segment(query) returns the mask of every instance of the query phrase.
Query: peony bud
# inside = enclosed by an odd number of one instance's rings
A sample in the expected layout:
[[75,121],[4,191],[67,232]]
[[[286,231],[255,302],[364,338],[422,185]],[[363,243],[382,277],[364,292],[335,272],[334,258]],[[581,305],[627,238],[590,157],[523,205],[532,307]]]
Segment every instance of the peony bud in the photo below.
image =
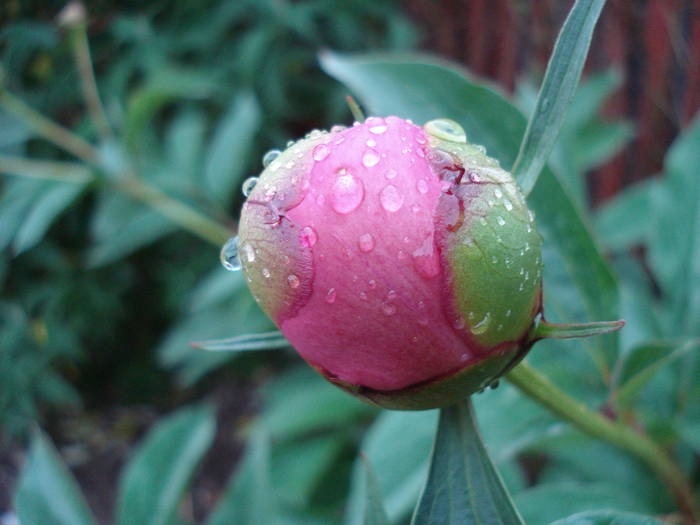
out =
[[330,132],[314,131],[280,153],[267,155],[266,167],[253,189],[249,180],[239,230],[239,258],[254,297],[304,359],[330,381],[364,399],[389,408],[421,409],[445,406],[488,385],[521,359],[533,342],[532,329],[541,312],[541,238],[535,230],[533,217],[512,177],[479,146],[469,144],[461,127],[451,120],[434,120],[421,127],[397,117],[373,118],[349,128],[334,127]]

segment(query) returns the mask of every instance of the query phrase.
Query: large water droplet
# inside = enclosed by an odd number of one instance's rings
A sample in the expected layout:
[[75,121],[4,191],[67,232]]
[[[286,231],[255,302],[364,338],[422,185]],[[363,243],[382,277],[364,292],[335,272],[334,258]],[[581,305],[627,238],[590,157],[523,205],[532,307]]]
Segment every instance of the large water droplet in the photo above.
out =
[[361,235],[358,239],[358,245],[360,250],[364,253],[369,253],[374,249],[375,243],[373,236],[369,232]]
[[245,197],[248,197],[258,182],[259,178],[255,176],[251,176],[246,179],[245,180],[242,185],[242,192]]
[[262,164],[264,168],[266,168],[276,159],[280,156],[281,152],[282,151],[275,149],[271,149],[273,150],[270,150],[266,153],[265,154],[262,159]]
[[428,191],[428,184],[426,180],[424,179],[420,179],[417,183],[417,188],[418,192],[422,194],[426,194]]
[[224,244],[220,252],[220,262],[225,269],[229,271],[239,271],[242,266],[239,255],[239,242],[238,237],[232,237]]
[[364,197],[364,187],[361,180],[353,176],[350,172],[345,169],[338,170],[338,177],[333,185],[331,195],[331,203],[334,210],[341,214],[346,214],[351,212],[359,206]]
[[311,226],[307,226],[301,229],[299,236],[300,236],[300,241],[304,247],[310,248],[314,246],[318,240],[318,236],[315,230]]
[[335,302],[337,295],[335,288],[330,288],[327,293],[325,299],[325,300],[328,304],[332,304]]
[[488,329],[490,325],[491,321],[491,315],[488,311],[484,316],[479,322],[475,324],[470,327],[470,331],[475,335],[480,335],[485,333]]
[[380,192],[380,201],[383,208],[389,212],[396,212],[403,206],[404,198],[400,191],[394,185],[388,185]]
[[331,127],[330,132],[333,133],[338,133],[347,129],[347,126],[341,125],[335,125]]
[[448,119],[436,119],[425,124],[424,128],[426,132],[440,139],[454,142],[463,143],[467,142],[466,134],[463,128],[455,121]]
[[327,158],[330,153],[330,149],[327,145],[323,144],[318,144],[313,150],[312,156],[314,160],[319,162]]
[[363,155],[362,159],[362,163],[365,167],[369,168],[377,165],[380,160],[380,155],[376,151],[372,150],[367,150]]

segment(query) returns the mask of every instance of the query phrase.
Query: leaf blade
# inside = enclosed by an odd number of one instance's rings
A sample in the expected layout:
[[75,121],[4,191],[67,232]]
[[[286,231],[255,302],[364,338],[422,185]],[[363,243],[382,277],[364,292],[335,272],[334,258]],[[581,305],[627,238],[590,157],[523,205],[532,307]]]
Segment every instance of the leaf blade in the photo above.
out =
[[540,90],[533,115],[529,122],[518,156],[513,167],[513,173],[526,196],[532,191],[554,145],[566,115],[566,109],[571,101],[579,81],[597,21],[605,4],[605,0],[578,0],[569,14],[560,32]]
[[499,475],[488,456],[477,429],[471,400],[441,410],[437,433],[431,457],[428,479],[412,519],[412,525],[463,525],[484,523],[509,525],[523,523]]
[[212,441],[214,433],[214,415],[208,407],[184,408],[158,424],[148,435],[124,470],[120,483],[116,522],[121,525],[167,525],[172,517],[194,469]]

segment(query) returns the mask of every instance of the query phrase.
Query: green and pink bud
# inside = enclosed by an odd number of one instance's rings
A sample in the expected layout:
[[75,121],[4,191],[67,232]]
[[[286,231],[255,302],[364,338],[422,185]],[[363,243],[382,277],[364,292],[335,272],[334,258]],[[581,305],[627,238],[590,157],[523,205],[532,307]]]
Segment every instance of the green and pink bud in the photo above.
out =
[[238,241],[239,259],[253,295],[301,356],[328,380],[362,398],[389,408],[422,409],[448,405],[487,386],[521,359],[534,341],[533,332],[542,312],[542,274],[541,239],[535,228],[534,219],[511,175],[480,147],[469,143],[460,125],[448,120],[434,120],[422,127],[396,117],[372,118],[348,128],[334,127],[330,132],[314,131],[266,163],[265,169],[249,193],[241,215]]

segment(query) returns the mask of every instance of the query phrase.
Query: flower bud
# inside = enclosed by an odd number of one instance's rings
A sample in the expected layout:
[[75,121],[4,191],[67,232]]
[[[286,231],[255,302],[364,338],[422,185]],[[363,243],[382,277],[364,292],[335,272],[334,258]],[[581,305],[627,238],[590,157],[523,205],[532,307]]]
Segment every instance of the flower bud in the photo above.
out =
[[254,297],[302,357],[330,381],[364,399],[389,408],[421,409],[445,406],[490,384],[524,355],[531,344],[531,329],[541,310],[541,238],[535,230],[533,217],[512,177],[479,146],[469,143],[460,125],[446,119],[432,121],[421,127],[397,117],[370,118],[349,128],[333,127],[330,132],[314,131],[283,151],[267,154],[266,167],[253,188],[250,180],[244,189],[248,197],[241,214],[238,249],[241,264]]

